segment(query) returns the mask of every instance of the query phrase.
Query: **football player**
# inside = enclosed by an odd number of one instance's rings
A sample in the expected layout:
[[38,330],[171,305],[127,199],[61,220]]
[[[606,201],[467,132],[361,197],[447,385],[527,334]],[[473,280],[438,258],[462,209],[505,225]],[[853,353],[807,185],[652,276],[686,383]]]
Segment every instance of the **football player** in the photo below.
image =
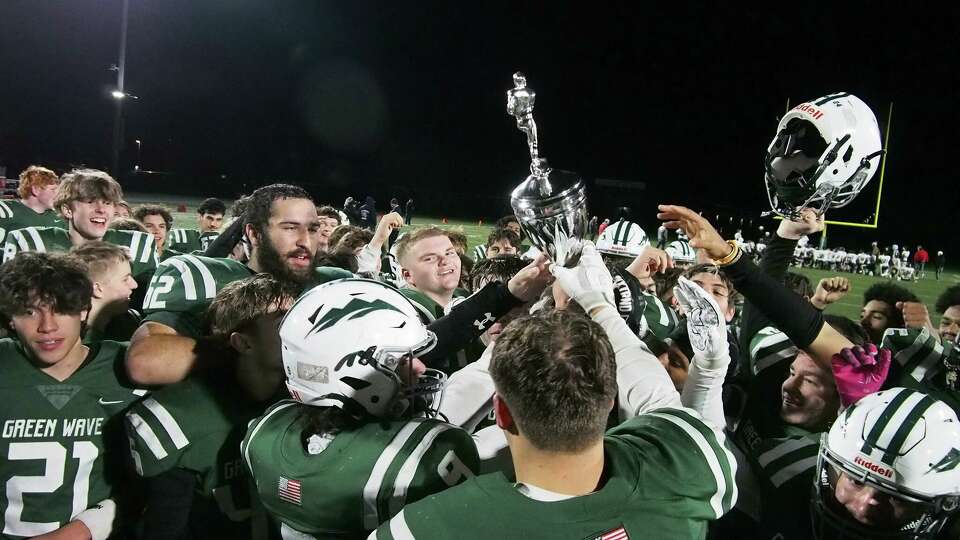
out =
[[101,240],[129,248],[134,277],[145,283],[155,270],[157,263],[154,239],[151,235],[135,231],[108,230],[108,226],[113,217],[114,208],[122,196],[121,186],[111,177],[102,171],[88,169],[78,169],[64,175],[57,191],[54,205],[66,221],[67,227],[29,227],[8,233],[4,246],[4,261],[10,260],[18,253],[24,251],[54,252],[59,251],[65,252],[88,241]]
[[81,333],[91,306],[92,286],[83,263],[68,255],[24,252],[0,267],[0,310],[15,338],[0,340],[0,455],[0,480],[6,488],[0,491],[2,534],[5,538],[26,538],[57,532],[68,538],[106,539],[112,529],[116,507],[110,498],[122,471],[123,456],[117,452],[123,447],[121,428],[113,419],[144,392],[133,388],[122,376],[124,345],[106,340],[89,346],[82,344]]
[[332,247],[329,243],[330,236],[334,229],[341,225],[342,221],[341,214],[331,206],[326,205],[318,208],[317,212],[320,219],[321,226],[319,240],[319,250],[326,251]]
[[20,200],[0,200],[0,243],[4,242],[7,232],[27,227],[58,227],[62,228],[66,225],[55,210],[54,205],[59,182],[57,175],[51,170],[40,166],[32,165],[23,171],[19,177],[19,185],[17,190]]
[[131,377],[143,384],[167,384],[183,380],[195,362],[197,340],[204,335],[203,319],[206,309],[222,288],[232,282],[262,271],[281,281],[303,287],[316,277],[314,261],[320,226],[313,200],[304,189],[291,185],[275,184],[256,189],[244,206],[244,215],[218,241],[228,241],[227,236],[248,238],[250,246],[250,260],[245,264],[232,259],[198,256],[186,254],[170,258],[160,264],[147,290],[143,305],[144,322],[132,338],[127,363]]
[[685,269],[693,265],[697,262],[696,253],[687,242],[677,240],[672,242],[667,245],[665,251],[671,258],[676,266],[682,269]]
[[169,229],[167,245],[169,249],[183,253],[204,252],[219,235],[226,210],[226,206],[221,200],[214,198],[207,198],[197,207],[198,225],[198,230],[181,228]]
[[373,280],[347,279],[319,285],[301,296],[284,318],[279,329],[288,390],[294,399],[277,403],[250,425],[240,450],[253,478],[260,498],[271,515],[281,523],[284,538],[358,537],[394,515],[405,505],[465,480],[478,470],[478,456],[471,437],[461,429],[433,418],[441,397],[445,376],[442,372],[426,369],[418,357],[434,346],[437,337],[425,327],[412,303],[391,286]]
[[[465,483],[407,506],[369,537],[377,539],[490,538],[703,538],[709,521],[725,513],[736,500],[733,458],[724,447],[724,438],[688,409],[656,406],[606,432],[607,422],[618,393],[620,357],[615,354],[610,331],[623,332],[637,343],[603,291],[609,285],[569,291],[570,296],[599,322],[565,310],[543,312],[513,321],[496,342],[489,368],[496,391],[493,402],[497,424],[511,448],[514,476],[498,473],[469,478]],[[666,386],[670,383],[649,354],[646,360],[632,358],[653,368],[642,384]],[[575,268],[568,286],[582,277]],[[673,404],[679,406],[678,396],[671,388]],[[599,268],[611,279],[597,256]]]
[[147,479],[147,498],[142,527],[144,540],[152,538],[265,538],[266,519],[256,497],[250,493],[248,476],[241,460],[240,445],[249,421],[259,416],[282,391],[283,376],[278,329],[280,320],[293,300],[282,283],[263,273],[229,284],[221,290],[209,308],[212,338],[229,351],[227,362],[204,366],[185,381],[165,387],[131,408],[126,417],[130,446],[137,472]]
[[935,306],[937,312],[942,314],[939,324],[938,332],[942,340],[947,341],[956,342],[958,334],[960,334],[960,286],[955,285],[946,289],[937,299]]
[[817,459],[817,473],[811,505],[814,535],[818,538],[957,538],[957,518],[960,496],[960,429],[956,412],[933,396],[906,388],[892,388],[865,396],[841,414],[828,432],[822,436]]
[[919,303],[918,297],[906,288],[889,282],[882,282],[871,285],[864,293],[864,302],[861,311],[861,324],[873,343],[880,343],[885,331],[889,328],[902,328],[904,324],[903,314],[898,307],[898,303]]
[[90,311],[87,318],[84,339],[85,343],[94,343],[107,339],[114,341],[128,341],[140,322],[141,317],[138,311],[129,309],[130,298],[138,285],[132,274],[129,253],[119,246],[100,241],[92,241],[71,250],[71,254],[87,264],[87,274],[93,285],[93,292]]
[[170,257],[182,254],[182,252],[172,249],[167,241],[170,238],[171,228],[173,224],[173,218],[168,209],[160,205],[141,205],[135,209],[133,216],[136,220],[143,224],[145,228],[154,238],[158,260],[162,262]]
[[486,250],[484,258],[491,258],[519,254],[521,247],[521,239],[513,230],[504,228],[505,229],[494,229],[488,236],[486,244]]

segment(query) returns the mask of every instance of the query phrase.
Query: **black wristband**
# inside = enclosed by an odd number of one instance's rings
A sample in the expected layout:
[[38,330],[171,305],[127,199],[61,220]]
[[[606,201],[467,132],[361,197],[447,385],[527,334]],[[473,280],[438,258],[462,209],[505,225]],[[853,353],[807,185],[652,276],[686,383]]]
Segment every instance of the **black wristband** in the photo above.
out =
[[505,284],[498,282],[491,282],[453,308],[450,313],[430,323],[427,327],[437,335],[437,344],[431,351],[419,357],[427,366],[432,362],[440,362],[448,356],[463,348],[485,331],[499,318],[514,308],[524,303],[512,295]]

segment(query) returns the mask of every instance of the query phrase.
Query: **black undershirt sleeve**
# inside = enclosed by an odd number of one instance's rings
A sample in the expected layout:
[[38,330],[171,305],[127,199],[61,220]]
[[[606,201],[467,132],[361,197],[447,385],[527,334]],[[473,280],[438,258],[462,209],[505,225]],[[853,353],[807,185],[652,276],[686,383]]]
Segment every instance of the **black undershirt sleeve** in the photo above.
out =
[[433,362],[442,362],[445,358],[463,348],[483,333],[495,320],[523,303],[509,292],[506,284],[499,282],[491,282],[453,308],[450,313],[430,323],[427,328],[437,335],[437,344],[431,351],[419,357],[428,366]]
[[738,261],[722,268],[733,283],[735,288],[780,330],[786,334],[797,347],[805,349],[815,340],[824,324],[823,314],[807,301],[789,289],[783,284],[761,270],[746,257],[741,257]]
[[[785,239],[777,235],[764,251],[758,266],[761,271],[775,280],[782,283],[791,262],[797,241]],[[765,327],[770,326],[770,320],[748,299],[744,304],[742,315],[740,338],[740,350],[745,354],[749,355],[749,345],[756,334]]]

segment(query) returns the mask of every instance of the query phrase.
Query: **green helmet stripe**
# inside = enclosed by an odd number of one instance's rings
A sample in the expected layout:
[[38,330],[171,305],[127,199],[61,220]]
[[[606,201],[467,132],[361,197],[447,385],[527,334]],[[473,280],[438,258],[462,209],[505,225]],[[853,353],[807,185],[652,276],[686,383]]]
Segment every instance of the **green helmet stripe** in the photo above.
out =
[[870,454],[872,450],[877,444],[881,435],[897,411],[914,392],[903,388],[897,395],[893,397],[864,439],[864,443],[860,451],[866,454]]
[[614,232],[613,241],[612,239],[613,244],[617,244],[619,241],[620,234],[624,224],[622,220],[617,222],[615,231]]
[[631,222],[625,222],[626,227],[623,234],[621,238],[621,244],[626,245],[628,240],[630,236],[630,231],[633,225]]
[[881,458],[881,462],[892,466],[893,460],[899,455],[901,448],[918,420],[936,401],[929,396],[924,396],[913,408],[904,419]]

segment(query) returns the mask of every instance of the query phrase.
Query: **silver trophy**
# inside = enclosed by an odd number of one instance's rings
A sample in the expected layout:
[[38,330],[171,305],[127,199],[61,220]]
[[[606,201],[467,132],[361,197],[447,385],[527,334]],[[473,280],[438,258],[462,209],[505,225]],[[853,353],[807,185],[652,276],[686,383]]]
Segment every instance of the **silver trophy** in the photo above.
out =
[[511,206],[523,230],[537,248],[548,254],[551,260],[565,267],[579,259],[583,239],[588,236],[589,217],[587,212],[585,184],[577,173],[551,169],[539,154],[537,128],[532,115],[536,96],[534,91],[526,86],[525,76],[518,71],[513,77],[515,87],[507,92],[507,109],[509,114],[516,118],[518,128],[526,134],[531,159],[530,174],[511,194]]

